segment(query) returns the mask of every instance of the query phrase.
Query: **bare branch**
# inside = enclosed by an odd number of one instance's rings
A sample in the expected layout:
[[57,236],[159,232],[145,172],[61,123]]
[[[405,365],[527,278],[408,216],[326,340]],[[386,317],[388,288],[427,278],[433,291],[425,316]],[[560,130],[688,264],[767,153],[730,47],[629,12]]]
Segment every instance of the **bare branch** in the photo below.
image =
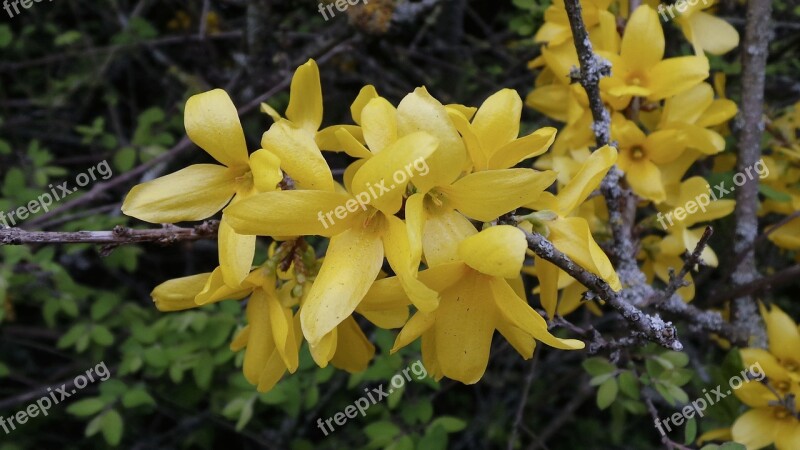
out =
[[179,242],[216,239],[219,225],[219,221],[206,221],[192,228],[175,227],[170,225],[160,229],[135,229],[119,226],[110,231],[47,232],[41,231],[27,231],[17,228],[6,228],[0,229],[0,245],[55,244],[85,243],[111,245],[116,246],[120,245],[144,243],[157,243],[163,245],[173,244]]

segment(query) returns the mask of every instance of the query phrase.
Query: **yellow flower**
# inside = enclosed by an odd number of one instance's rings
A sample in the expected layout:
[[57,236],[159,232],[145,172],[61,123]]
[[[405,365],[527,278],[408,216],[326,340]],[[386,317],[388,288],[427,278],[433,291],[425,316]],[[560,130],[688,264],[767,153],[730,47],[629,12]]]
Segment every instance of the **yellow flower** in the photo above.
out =
[[662,27],[656,12],[647,5],[641,5],[630,16],[622,41],[619,55],[606,52],[598,52],[612,63],[612,75],[600,81],[601,89],[615,96],[636,96],[645,97],[651,101],[661,100],[682,92],[698,84],[709,76],[709,61],[703,56],[687,56],[664,59],[665,41]]
[[[548,192],[543,193],[538,200],[525,206],[541,213],[535,213],[530,216],[541,223],[548,232],[547,237],[557,249],[561,251],[587,270],[601,277],[615,290],[621,289],[620,281],[607,256],[593,238],[587,220],[582,217],[570,217],[573,213],[601,183],[603,178],[617,158],[617,152],[613,147],[605,146],[592,153],[573,179],[559,191],[558,195],[553,195]],[[536,256],[534,263],[541,290],[541,302],[550,317],[555,317],[558,298],[558,283],[560,269],[551,263]]]
[[709,155],[719,153],[725,149],[725,141],[721,134],[709,128],[721,126],[736,115],[737,107],[735,103],[726,99],[714,99],[714,93],[712,87],[706,83],[701,83],[684,92],[668,98],[665,102],[658,127],[659,130],[672,129],[682,130],[687,136],[686,143],[688,147],[699,150],[703,154]]
[[724,54],[739,45],[739,35],[735,28],[725,21],[705,11],[713,7],[718,0],[691,3],[686,1],[687,11],[677,13],[675,20],[681,28],[685,37],[694,45],[698,55],[703,51],[716,55]]
[[754,382],[747,383],[735,391],[738,398],[751,408],[736,420],[731,429],[733,439],[747,446],[748,450],[755,450],[774,444],[777,450],[792,450],[800,448],[800,411],[794,401],[788,401],[787,398],[797,398],[800,394],[800,332],[795,322],[774,304],[769,311],[761,304],[761,311],[766,324],[769,342],[769,351],[755,348],[748,348],[740,351],[746,368],[758,363],[766,376],[760,383]]
[[[196,164],[169,175],[138,185],[131,189],[122,206],[124,214],[152,223],[170,223],[201,220],[211,217],[231,202],[235,202],[256,192],[275,190],[282,177],[279,158],[267,150],[259,150],[248,156],[245,138],[236,109],[227,93],[220,88],[191,97],[187,102],[185,110],[185,126],[189,138],[223,165],[205,164]],[[251,267],[255,250],[255,237],[235,234],[223,216],[219,231],[219,256],[223,274],[227,283],[232,286],[238,285],[247,275]]]
[[559,349],[579,349],[585,347],[582,341],[557,338],[549,333],[546,322],[516,293],[506,279],[519,277],[527,246],[524,233],[508,224],[489,228],[462,241],[458,249],[459,261],[433,267],[419,273],[420,279],[440,293],[441,301],[438,308],[431,312],[418,311],[402,329],[395,342],[393,352],[422,336],[423,363],[436,380],[444,376],[469,384],[478,382],[486,370],[493,332],[497,329],[525,359],[531,358],[535,347],[534,338]]
[[[572,39],[572,33],[563,0],[556,0],[545,10],[545,22],[534,37],[535,42],[545,42],[552,46],[559,45]],[[590,0],[582,2],[582,18],[587,29],[591,35],[598,33],[600,28],[607,28],[616,31],[616,19],[608,10],[611,0]]]
[[673,161],[679,157],[685,148],[685,136],[680,130],[660,130],[646,135],[634,122],[626,120],[621,114],[616,114],[612,121],[612,138],[618,141],[620,150],[618,166],[626,174],[626,179],[635,193],[644,198],[657,203],[663,202],[666,198],[665,184],[659,166]]

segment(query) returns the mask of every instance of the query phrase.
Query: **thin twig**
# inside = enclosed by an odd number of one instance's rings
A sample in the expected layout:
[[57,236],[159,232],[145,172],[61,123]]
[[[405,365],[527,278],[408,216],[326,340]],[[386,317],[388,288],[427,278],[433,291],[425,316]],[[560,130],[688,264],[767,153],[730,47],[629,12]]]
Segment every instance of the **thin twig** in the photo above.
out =
[[92,244],[121,245],[144,243],[150,242],[165,245],[181,242],[203,240],[216,238],[219,225],[219,221],[206,221],[192,228],[169,226],[159,229],[135,229],[119,226],[110,231],[47,232],[41,231],[27,231],[17,228],[6,228],[0,229],[0,245],[53,244],[87,243]]

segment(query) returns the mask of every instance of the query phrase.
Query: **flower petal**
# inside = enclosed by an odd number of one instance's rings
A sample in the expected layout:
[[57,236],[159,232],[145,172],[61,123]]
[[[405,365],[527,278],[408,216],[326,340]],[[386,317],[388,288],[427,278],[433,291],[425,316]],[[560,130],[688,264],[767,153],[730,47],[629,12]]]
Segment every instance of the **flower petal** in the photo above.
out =
[[192,141],[208,153],[216,160],[228,167],[245,166],[248,162],[248,153],[244,134],[236,108],[227,93],[221,89],[216,89],[189,97],[187,101],[184,113],[184,122],[187,134]]
[[405,222],[394,216],[385,216],[386,223],[383,239],[385,255],[390,265],[395,272],[411,301],[422,312],[432,312],[439,305],[439,295],[416,278],[420,262],[419,259],[411,259],[411,250],[408,238],[408,232]]
[[617,152],[615,148],[608,146],[604,146],[591,154],[574,177],[564,188],[560,189],[559,193],[557,197],[560,215],[568,215],[581,204],[585,201],[588,196],[598,187],[607,172],[617,159]]
[[447,210],[441,211],[433,209],[427,209],[426,219],[422,236],[422,242],[426,263],[431,267],[453,262],[458,260],[458,244],[465,238],[478,232],[469,220],[459,213],[453,210]]
[[[367,161],[358,171],[353,178],[351,190],[357,198],[363,198],[367,199],[366,203],[388,214],[394,214],[400,209],[405,188],[411,180],[415,183],[428,177],[431,171],[427,164],[438,145],[435,138],[423,131],[406,135]],[[426,171],[418,173],[410,169],[416,169],[419,161],[425,165]]]
[[778,422],[774,420],[771,408],[759,408],[747,411],[734,422],[731,430],[733,439],[738,443],[745,445],[749,449],[759,449],[767,446],[774,442],[777,430],[776,426]]
[[220,268],[225,282],[229,287],[238,287],[250,272],[255,254],[256,236],[237,234],[227,222],[223,215],[223,219],[220,223],[218,233],[218,251]]
[[267,192],[276,190],[278,185],[283,179],[283,174],[280,168],[281,161],[277,156],[265,149],[260,149],[250,155],[250,168],[252,173],[254,185],[259,192]]
[[311,135],[303,130],[295,127],[289,122],[282,120],[272,125],[268,131],[263,134],[261,142],[262,148],[270,151],[280,159],[282,168],[293,178],[298,189],[313,189],[331,191],[335,188],[330,169]]
[[434,328],[435,336],[436,354],[442,373],[449,378],[468,384],[473,384],[480,380],[487,367],[492,338],[495,328],[497,311],[492,302],[487,301],[491,294],[486,283],[486,276],[469,276],[443,293],[439,308],[436,312],[436,322]]
[[724,20],[702,11],[691,15],[688,21],[691,28],[692,40],[698,44],[703,50],[715,55],[721,55],[737,47],[739,43],[739,37],[738,33],[734,27]]
[[322,121],[323,112],[322,93],[318,66],[312,58],[297,69],[292,79],[290,90],[290,100],[286,112],[286,117],[295,124],[313,134],[319,129]]
[[665,42],[663,30],[657,14],[653,9],[646,5],[640,5],[629,17],[621,43],[621,56],[630,70],[636,70],[645,71],[656,65],[664,56]]
[[621,289],[620,281],[609,259],[593,238],[587,221],[581,217],[571,217],[566,219],[561,218],[548,223],[550,231],[549,239],[557,249],[569,256],[575,262],[586,269],[602,278],[616,291]]
[[531,169],[500,169],[472,173],[456,181],[453,185],[439,188],[446,196],[452,206],[470,218],[486,222],[494,220],[500,216],[536,200],[546,188],[554,182],[557,176],[554,171],[538,171]]
[[390,145],[398,139],[397,121],[397,110],[387,100],[381,97],[377,97],[368,102],[362,111],[362,128],[365,140],[372,154],[376,154]]
[[530,134],[522,138],[516,139],[500,148],[489,158],[488,169],[505,169],[513,166],[525,160],[545,153],[556,139],[556,129],[551,127],[546,127],[537,130]]
[[196,295],[200,292],[211,275],[210,272],[201,274],[178,278],[169,280],[160,284],[152,291],[151,296],[158,310],[163,312],[180,311],[198,307],[194,300]]
[[516,90],[508,89],[502,89],[486,99],[478,110],[472,122],[472,126],[486,155],[490,157],[500,148],[516,139],[519,134],[522,101]]
[[426,131],[439,141],[438,150],[429,158],[428,163],[431,173],[424,177],[417,177],[414,181],[414,185],[423,193],[427,193],[433,186],[443,186],[452,183],[462,171],[467,161],[466,149],[458,132],[450,120],[446,109],[441,103],[430,95],[425,88],[417,88],[414,92],[406,96],[398,106],[398,132],[401,137],[419,131]]
[[295,372],[299,364],[298,345],[295,339],[294,321],[291,308],[283,307],[274,292],[266,292],[266,298],[271,326],[272,336],[278,352],[286,367],[291,373]]
[[245,352],[243,367],[243,372],[247,380],[252,384],[257,384],[260,376],[271,354],[275,349],[275,344],[272,335],[268,308],[266,299],[266,295],[263,290],[258,289],[253,292],[248,302],[246,312],[247,321],[250,329],[248,343]]
[[507,225],[499,225],[484,230],[461,241],[458,247],[459,258],[472,268],[484,274],[505,278],[510,278],[518,276],[523,264],[527,247],[527,242],[523,231],[513,226]]
[[680,93],[690,88],[708,78],[709,74],[709,61],[703,56],[686,56],[682,57],[670,58],[659,62],[651,71],[649,88],[652,92],[648,97],[649,100],[654,101],[660,100]]
[[179,171],[133,187],[126,197],[122,207],[123,213],[150,223],[173,223],[206,219],[219,211],[229,202],[237,187],[233,179],[238,175],[233,171],[222,166],[211,164],[199,164],[187,167]]
[[301,311],[301,321],[304,335],[311,345],[316,345],[328,333],[334,329],[352,313],[361,301],[380,272],[384,255],[382,242],[377,232],[370,227],[351,229],[332,238],[320,270],[309,292]]
[[336,368],[353,373],[361,372],[366,370],[375,353],[375,348],[365,335],[355,320],[351,316],[338,326],[337,331],[338,338],[337,349],[331,361]]
[[536,339],[554,348],[569,350],[582,349],[585,345],[582,341],[571,339],[562,339],[554,336],[548,331],[547,322],[522,299],[517,296],[505,280],[494,278],[490,281],[492,299],[506,321],[521,329]]
[[[347,211],[345,206],[352,197],[346,194],[334,192],[300,190],[302,191],[276,191],[257,194],[236,203],[225,210],[225,219],[237,233],[267,236],[285,236],[316,235],[329,237],[338,234],[351,227],[364,217],[361,213]],[[342,214],[334,215],[335,210]]]

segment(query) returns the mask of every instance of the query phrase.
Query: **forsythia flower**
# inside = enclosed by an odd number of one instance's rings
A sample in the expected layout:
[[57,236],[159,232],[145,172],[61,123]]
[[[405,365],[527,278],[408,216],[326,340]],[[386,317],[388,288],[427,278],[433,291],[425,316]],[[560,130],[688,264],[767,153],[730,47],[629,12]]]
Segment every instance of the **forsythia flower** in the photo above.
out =
[[754,348],[741,349],[742,358],[746,367],[759,362],[767,377],[760,383],[753,382],[745,384],[735,392],[738,398],[751,408],[736,420],[731,429],[731,433],[734,440],[747,446],[747,450],[755,450],[774,444],[777,450],[792,450],[800,448],[800,410],[794,400],[800,396],[800,340],[800,332],[796,323],[774,304],[769,311],[762,305],[761,310],[767,329],[770,351]]

